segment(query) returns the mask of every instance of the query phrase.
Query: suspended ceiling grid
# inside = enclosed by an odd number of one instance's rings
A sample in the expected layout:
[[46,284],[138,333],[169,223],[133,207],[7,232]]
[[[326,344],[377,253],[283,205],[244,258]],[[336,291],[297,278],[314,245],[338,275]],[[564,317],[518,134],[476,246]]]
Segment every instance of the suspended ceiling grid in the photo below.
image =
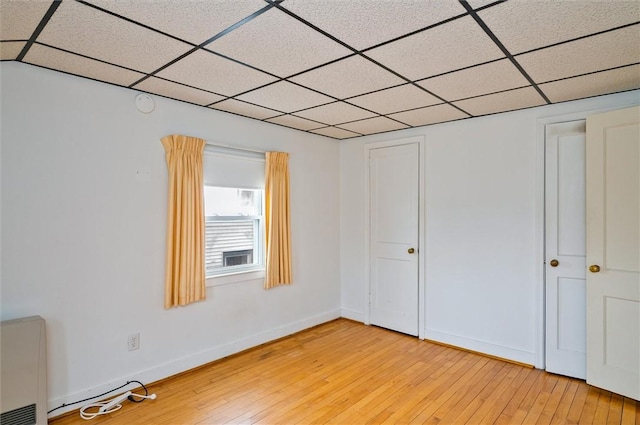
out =
[[124,87],[338,139],[342,139],[474,117],[640,88],[640,0],[511,0],[507,1],[463,0],[189,0],[0,0],[0,52],[2,61],[18,61]]

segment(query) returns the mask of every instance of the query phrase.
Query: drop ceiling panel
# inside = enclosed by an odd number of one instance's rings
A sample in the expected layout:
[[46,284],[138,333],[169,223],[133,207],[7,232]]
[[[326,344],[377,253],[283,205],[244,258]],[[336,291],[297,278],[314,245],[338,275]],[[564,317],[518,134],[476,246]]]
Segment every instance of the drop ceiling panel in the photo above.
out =
[[336,102],[298,112],[297,111],[296,115],[332,125],[352,121],[358,120],[375,116],[375,114],[355,106],[347,104],[343,102]]
[[349,55],[351,51],[277,9],[273,8],[239,28],[207,45],[207,49],[212,50],[279,76],[286,77],[300,72],[306,69]]
[[338,128],[334,127],[327,127],[319,129],[313,130],[310,132],[330,137],[339,139],[343,139],[355,137],[360,136],[360,134]]
[[145,75],[143,74],[125,69],[91,59],[65,52],[45,46],[34,44],[25,56],[23,60],[24,62],[94,79],[123,86],[128,86]]
[[283,115],[278,117],[268,119],[266,121],[305,131],[315,129],[321,127],[323,127],[327,124],[320,123],[310,120],[290,115]]
[[403,124],[385,117],[376,117],[372,118],[340,125],[340,128],[364,134],[370,134],[402,129],[409,127]]
[[202,50],[198,50],[164,69],[157,74],[160,77],[193,86],[202,89],[230,96],[264,85],[276,80],[276,78]]
[[31,36],[51,5],[51,2],[41,1],[29,1],[20,0],[16,1],[6,0],[0,1],[0,39],[5,40],[28,40]]
[[442,101],[411,84],[407,84],[400,86],[387,89],[373,93],[349,99],[348,102],[358,105],[381,114],[385,114],[442,103]]
[[467,16],[414,35],[366,52],[367,55],[406,77],[412,80],[417,80],[454,70],[500,58],[504,56],[500,50],[472,18]]
[[390,117],[398,120],[413,126],[419,126],[467,118],[470,116],[447,104],[441,104],[439,105],[402,112],[390,115]]
[[210,106],[211,108],[219,110],[233,113],[261,120],[283,114],[281,112],[244,102],[234,99],[228,99]]
[[495,4],[499,4],[499,3],[504,0],[467,0],[467,1],[473,9],[477,9],[488,5]]
[[290,79],[293,81],[335,97],[342,99],[397,85],[401,84],[405,81],[360,56],[354,56],[305,73]]
[[426,27],[457,15],[465,13],[465,9],[456,0],[348,0],[286,0],[282,6],[354,48],[361,50],[383,42]]
[[[0,51],[2,60],[15,60],[25,50],[24,62],[125,87],[142,80],[134,89],[340,139],[416,126],[467,118],[465,113],[448,104],[452,102],[476,116],[544,104],[544,100],[467,11],[462,0],[282,0],[175,0],[65,0],[45,19],[53,0],[0,0]],[[634,89],[639,86],[640,40],[640,0],[467,0],[490,29],[553,102]],[[26,43],[40,25],[43,30],[32,45]],[[194,47],[216,36],[216,40],[193,52]]]
[[513,55],[536,48],[542,47],[616,27],[640,21],[640,4],[639,0],[573,1],[544,1],[512,0],[478,12],[480,16],[498,38]]
[[492,94],[464,100],[452,103],[465,111],[475,116],[483,115],[520,109],[547,104],[534,88],[530,87],[517,89],[506,92]]
[[517,56],[516,59],[537,83],[548,82],[552,80],[569,77],[629,64],[640,62],[640,24],[602,34]]
[[36,41],[94,58],[141,71],[150,72],[182,54],[190,49],[189,45],[175,40],[77,2],[63,1]]
[[197,45],[205,41],[267,5],[263,0],[219,0],[213,1],[191,0],[169,1],[111,0],[89,0],[89,2],[112,12]]
[[168,97],[204,106],[223,99],[225,98],[222,96],[186,86],[169,81],[154,77],[151,77],[134,86],[133,88]]
[[418,82],[419,85],[448,100],[456,100],[525,86],[530,84],[526,79],[508,59],[504,59],[498,61],[435,77]]
[[334,100],[331,98],[285,81],[281,81],[239,96],[238,99],[278,110],[285,112],[291,112],[331,102]]
[[596,73],[540,85],[540,89],[547,95],[552,102],[558,102],[629,90],[640,88],[640,65],[633,65],[627,67]]
[[0,60],[15,60],[22,50],[26,44],[26,42],[0,42]]

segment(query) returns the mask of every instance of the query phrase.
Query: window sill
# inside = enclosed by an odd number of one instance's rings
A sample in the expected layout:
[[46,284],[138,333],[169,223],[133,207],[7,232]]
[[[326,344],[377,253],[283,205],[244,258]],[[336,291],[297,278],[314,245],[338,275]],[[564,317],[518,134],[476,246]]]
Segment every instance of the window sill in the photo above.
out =
[[206,287],[210,287],[219,286],[252,280],[259,279],[263,279],[265,276],[265,269],[254,270],[240,271],[232,273],[227,274],[208,277],[206,279]]

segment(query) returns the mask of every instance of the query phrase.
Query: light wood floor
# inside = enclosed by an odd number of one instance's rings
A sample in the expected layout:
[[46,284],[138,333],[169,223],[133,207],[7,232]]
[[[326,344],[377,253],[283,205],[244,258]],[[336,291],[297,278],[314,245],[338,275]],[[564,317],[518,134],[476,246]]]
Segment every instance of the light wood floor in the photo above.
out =
[[[91,423],[108,425],[161,424],[421,424],[640,424],[640,403],[590,386],[581,381],[430,343],[382,329],[340,319],[208,365],[149,386],[149,391],[157,393],[158,398],[138,404],[126,402],[120,411],[94,419]],[[88,424],[76,413],[49,422],[55,425]]]

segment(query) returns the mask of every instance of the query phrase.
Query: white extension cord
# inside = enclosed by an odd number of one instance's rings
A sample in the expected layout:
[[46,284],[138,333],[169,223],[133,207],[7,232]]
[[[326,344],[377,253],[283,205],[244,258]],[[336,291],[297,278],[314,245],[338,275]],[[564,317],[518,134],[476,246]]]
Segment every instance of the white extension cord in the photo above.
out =
[[[156,399],[156,395],[155,393],[148,396],[135,394],[128,390],[127,392],[110,400],[106,401],[93,403],[85,406],[80,409],[80,415],[83,419],[88,420],[92,419],[100,415],[111,413],[116,411],[122,408],[122,402],[129,398],[131,396],[146,399]],[[94,412],[86,412],[86,409],[97,408],[99,409]]]

